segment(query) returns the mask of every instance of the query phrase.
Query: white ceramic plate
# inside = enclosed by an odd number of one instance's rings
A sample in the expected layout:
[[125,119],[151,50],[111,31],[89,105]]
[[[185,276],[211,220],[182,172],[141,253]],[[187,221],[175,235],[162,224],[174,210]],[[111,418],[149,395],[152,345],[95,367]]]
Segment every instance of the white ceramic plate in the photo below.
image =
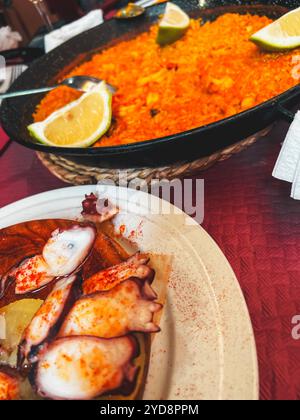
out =
[[[144,398],[161,400],[216,400],[233,399],[254,400],[258,398],[258,371],[256,349],[251,323],[245,302],[236,278],[229,264],[215,243],[204,230],[185,214],[155,197],[136,191],[106,186],[105,197],[117,202],[123,211],[128,206],[128,211],[120,214],[115,221],[116,229],[123,225],[127,227],[124,235],[133,236],[141,251],[172,255],[172,272],[168,288],[167,301],[161,322],[162,333],[156,335],[152,348],[150,367]],[[76,219],[80,216],[81,203],[84,195],[96,191],[96,186],[83,186],[66,188],[45,193],[25,199],[0,210],[0,229],[25,221],[50,218],[61,218]]]

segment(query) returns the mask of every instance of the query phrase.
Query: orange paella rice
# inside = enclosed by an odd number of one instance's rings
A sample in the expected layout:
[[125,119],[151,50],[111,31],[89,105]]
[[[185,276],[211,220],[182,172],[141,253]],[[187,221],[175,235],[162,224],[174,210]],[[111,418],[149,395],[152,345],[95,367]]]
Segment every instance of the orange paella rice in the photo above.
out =
[[[201,24],[200,20],[192,20],[190,28],[182,39],[169,46],[162,48],[156,43],[157,25],[153,26],[149,31],[132,40],[122,42],[96,55],[89,61],[76,68],[67,76],[80,75],[89,75],[103,79],[118,89],[113,99],[113,122],[110,131],[97,142],[95,146],[107,146],[134,143],[177,133],[208,124],[233,115],[263,102],[285,91],[298,83],[292,76],[292,57],[299,54],[299,50],[286,53],[265,53],[248,40],[250,35],[272,22],[266,17],[250,15],[226,14],[211,23]],[[78,93],[68,88],[63,87],[50,92],[39,105],[34,116],[35,122],[43,120],[55,111],[78,97]]]

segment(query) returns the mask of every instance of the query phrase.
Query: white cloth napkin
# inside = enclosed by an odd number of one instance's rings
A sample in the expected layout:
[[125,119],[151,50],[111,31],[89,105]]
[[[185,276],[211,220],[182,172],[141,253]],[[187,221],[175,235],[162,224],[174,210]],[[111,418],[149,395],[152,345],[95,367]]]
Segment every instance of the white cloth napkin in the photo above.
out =
[[17,32],[12,31],[12,29],[8,26],[0,28],[0,51],[3,51],[17,48],[19,44],[22,40],[22,36]]
[[60,45],[65,42],[79,34],[87,30],[99,25],[103,22],[103,13],[101,9],[98,9],[91,12],[82,18],[69,24],[64,26],[61,28],[50,33],[45,36],[45,49],[46,53],[47,53]]
[[[0,93],[5,93],[15,81],[28,67],[25,65],[15,65],[17,66],[13,66],[7,67],[6,66],[5,71],[0,73],[1,77],[0,78]],[[1,76],[5,75],[5,77]],[[1,105],[1,100],[0,103]]]
[[295,199],[300,200],[300,111],[298,111],[290,128],[284,142],[273,172],[273,177],[288,182],[292,183],[291,197]]

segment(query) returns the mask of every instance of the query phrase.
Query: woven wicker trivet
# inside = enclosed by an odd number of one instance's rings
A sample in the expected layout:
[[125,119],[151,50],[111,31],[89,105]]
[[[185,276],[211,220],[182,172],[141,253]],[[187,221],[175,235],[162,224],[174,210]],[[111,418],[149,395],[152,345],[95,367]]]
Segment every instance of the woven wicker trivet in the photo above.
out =
[[[269,128],[259,132],[254,135],[231,146],[212,155],[187,163],[186,162],[176,163],[170,166],[154,168],[138,168],[126,169],[126,178],[128,182],[136,178],[145,179],[148,183],[153,179],[166,179],[170,180],[185,176],[189,176],[197,172],[202,171],[210,167],[217,162],[225,160],[249,147],[260,138],[267,135],[271,128]],[[116,169],[111,169],[77,164],[61,156],[39,152],[38,156],[41,161],[48,169],[52,173],[60,179],[68,183],[76,185],[96,184],[100,181],[108,179],[111,180],[118,185],[120,181],[120,170]]]

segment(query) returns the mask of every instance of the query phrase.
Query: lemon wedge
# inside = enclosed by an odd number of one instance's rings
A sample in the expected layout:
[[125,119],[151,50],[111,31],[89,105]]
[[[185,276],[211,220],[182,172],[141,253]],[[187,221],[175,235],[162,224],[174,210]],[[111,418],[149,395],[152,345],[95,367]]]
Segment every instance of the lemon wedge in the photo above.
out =
[[112,95],[104,81],[91,90],[83,95],[77,100],[60,109],[49,116],[45,121],[32,124],[28,128],[30,135],[40,142],[47,145],[59,147],[70,147],[83,148],[88,147],[95,143],[99,138],[105,134],[111,125],[112,113]]
[[250,40],[265,50],[270,51],[281,51],[288,50],[296,48],[300,46],[300,8],[298,8],[284,15],[280,18],[261,30],[256,33],[250,37]]
[[157,38],[157,43],[162,46],[170,44],[176,41],[182,37],[185,33],[189,27],[190,23],[190,18],[181,8],[174,4],[169,1],[166,6],[165,12],[163,17],[159,24],[159,28]]

